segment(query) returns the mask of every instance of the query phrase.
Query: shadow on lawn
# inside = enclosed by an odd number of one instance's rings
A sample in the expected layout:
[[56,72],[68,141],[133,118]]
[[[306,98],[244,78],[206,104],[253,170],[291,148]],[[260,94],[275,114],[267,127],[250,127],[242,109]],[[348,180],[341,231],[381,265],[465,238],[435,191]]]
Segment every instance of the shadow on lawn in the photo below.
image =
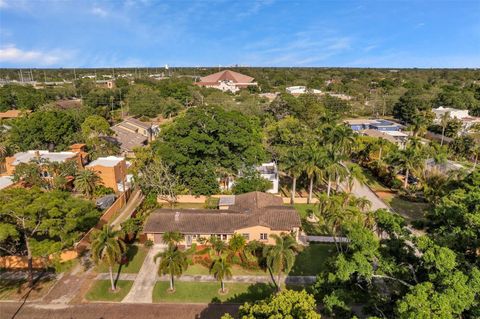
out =
[[205,319],[220,318],[226,313],[228,313],[235,318],[236,318],[236,314],[240,305],[236,304],[225,304],[211,303],[204,309],[198,314],[195,317],[195,319]]
[[[256,283],[248,287],[247,291],[242,293],[233,295],[226,300],[225,303],[243,303],[249,301],[254,301],[266,298],[267,297],[276,291],[275,286],[269,283]],[[217,297],[212,300],[213,303],[221,301]],[[226,287],[228,289],[228,283]]]

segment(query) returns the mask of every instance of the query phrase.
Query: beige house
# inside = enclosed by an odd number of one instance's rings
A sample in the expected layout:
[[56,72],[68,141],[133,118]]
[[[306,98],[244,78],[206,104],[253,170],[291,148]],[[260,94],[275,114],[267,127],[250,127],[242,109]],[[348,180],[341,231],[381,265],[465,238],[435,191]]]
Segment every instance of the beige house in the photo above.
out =
[[106,187],[112,188],[116,192],[122,192],[128,188],[127,173],[127,163],[123,157],[110,156],[106,157],[101,157],[93,161],[84,167],[86,168],[95,171],[101,179],[102,184]]
[[225,92],[229,91],[230,92],[235,93],[241,89],[246,88],[250,86],[257,86],[258,84],[254,82],[254,78],[240,73],[229,70],[225,70],[203,77],[201,77],[199,82],[194,83],[197,85],[205,87],[218,89]]
[[113,139],[118,143],[123,155],[129,157],[135,157],[133,150],[137,147],[141,147],[146,145],[150,142],[154,140],[159,131],[158,125],[155,125],[151,123],[143,122],[135,118],[128,118],[123,121],[111,127],[111,129],[114,133]]
[[291,206],[284,206],[282,198],[274,195],[260,192],[253,192],[245,194],[227,197],[221,199],[218,210],[212,209],[158,209],[150,214],[147,220],[143,231],[150,240],[157,244],[162,244],[162,237],[165,232],[179,232],[184,235],[184,239],[180,244],[188,247],[194,243],[201,244],[202,240],[215,236],[222,240],[227,241],[235,234],[240,234],[248,241],[256,240],[268,244],[273,244],[274,240],[269,235],[274,234],[293,234],[297,240],[301,226],[301,220],[296,210]]

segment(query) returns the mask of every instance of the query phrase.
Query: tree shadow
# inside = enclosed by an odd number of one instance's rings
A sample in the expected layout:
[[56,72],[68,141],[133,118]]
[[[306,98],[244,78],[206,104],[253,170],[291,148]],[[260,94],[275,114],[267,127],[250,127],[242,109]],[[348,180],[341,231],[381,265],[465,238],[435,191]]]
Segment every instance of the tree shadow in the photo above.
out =
[[229,313],[232,317],[237,318],[237,315],[238,309],[240,305],[238,304],[228,304],[210,303],[207,307],[202,310],[199,314],[195,315],[195,319],[217,319],[221,318],[224,314]]
[[276,288],[273,284],[267,283],[257,283],[249,286],[246,292],[236,294],[228,298],[224,303],[243,303],[249,301],[254,301],[263,299],[267,297],[276,292]]

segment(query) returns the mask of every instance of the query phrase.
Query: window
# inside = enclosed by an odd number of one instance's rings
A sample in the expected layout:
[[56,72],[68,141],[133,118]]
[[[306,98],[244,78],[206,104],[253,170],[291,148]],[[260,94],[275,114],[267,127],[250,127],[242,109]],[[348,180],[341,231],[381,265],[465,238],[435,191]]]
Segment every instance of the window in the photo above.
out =
[[227,240],[227,234],[222,234],[222,240]]
[[249,234],[247,233],[243,233],[242,236],[247,240],[249,240]]
[[260,233],[260,240],[268,240],[268,236],[267,233]]

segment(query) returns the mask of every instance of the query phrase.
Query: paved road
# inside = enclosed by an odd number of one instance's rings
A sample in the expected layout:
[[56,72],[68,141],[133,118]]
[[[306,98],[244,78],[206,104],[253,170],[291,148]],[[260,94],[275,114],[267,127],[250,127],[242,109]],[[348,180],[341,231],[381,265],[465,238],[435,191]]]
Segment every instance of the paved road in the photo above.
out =
[[139,190],[135,190],[131,195],[127,203],[119,215],[111,224],[111,226],[115,226],[116,224],[117,228],[119,228],[121,223],[131,217],[131,216],[137,208],[142,202],[144,198],[143,193]]
[[0,302],[0,319],[130,319],[134,318],[149,319],[190,319],[215,319],[219,318],[226,312],[233,314],[238,310],[239,305],[233,304],[130,304],[108,303],[96,303],[73,305],[58,305],[34,304],[28,303],[22,306],[21,303]]
[[152,294],[154,286],[156,282],[158,268],[159,258],[155,264],[154,256],[165,249],[165,246],[155,245],[150,249],[138,274],[137,275],[130,291],[127,295],[122,301],[122,303],[152,303]]
[[[372,204],[371,209],[373,210],[382,209],[386,209],[390,211],[391,211],[391,208],[383,201],[366,185],[364,185],[355,180],[354,185],[352,192],[356,197],[364,197],[368,199]],[[347,189],[346,188],[343,182],[341,186],[339,187],[343,190]]]

